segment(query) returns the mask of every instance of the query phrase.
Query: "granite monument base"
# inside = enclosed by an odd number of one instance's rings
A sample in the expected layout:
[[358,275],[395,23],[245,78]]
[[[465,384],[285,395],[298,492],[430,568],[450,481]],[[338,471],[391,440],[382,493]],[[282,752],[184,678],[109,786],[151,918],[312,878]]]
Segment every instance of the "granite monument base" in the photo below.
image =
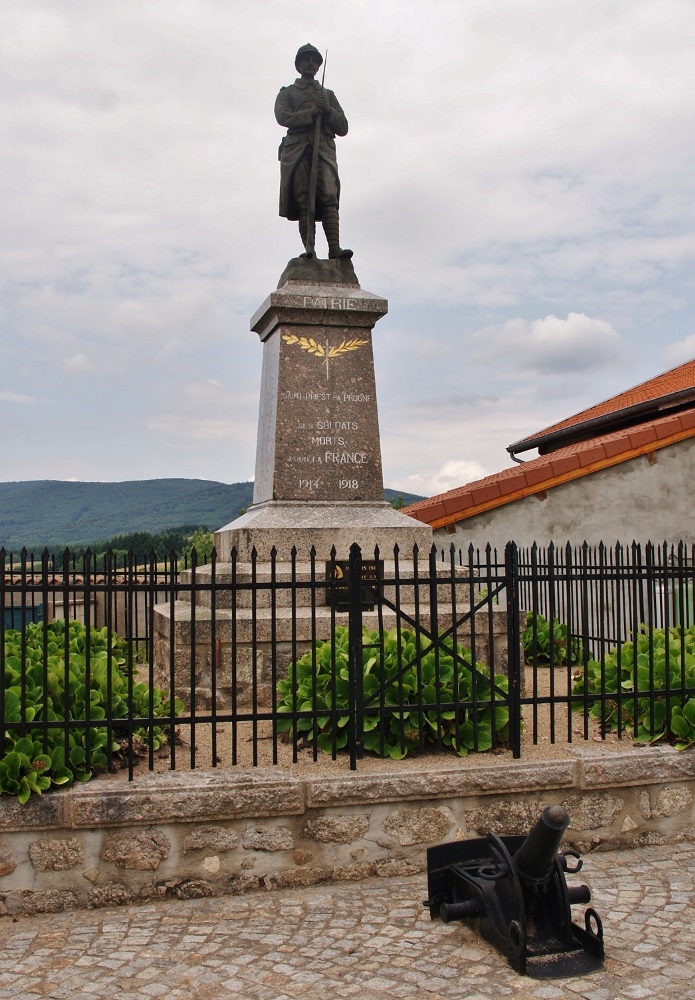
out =
[[[187,577],[182,574],[179,600],[155,607],[155,676],[165,684],[173,666],[178,694],[185,700],[193,669],[198,699],[213,700],[213,678],[222,704],[229,705],[246,687],[258,694],[258,684],[265,683],[261,662],[274,664],[271,673],[284,670],[292,658],[306,651],[318,635],[327,638],[346,613],[321,603],[320,591],[329,559],[348,560],[352,544],[358,543],[364,560],[373,560],[376,546],[384,563],[393,565],[395,546],[402,564],[412,563],[416,546],[421,568],[427,567],[433,538],[432,528],[393,509],[384,499],[384,493],[372,343],[373,326],[389,310],[386,300],[361,288],[351,261],[290,260],[279,284],[252,318],[251,327],[264,345],[253,504],[247,512],[214,533],[217,565],[196,567],[196,580],[204,586],[186,594]],[[272,617],[266,589],[253,589],[256,582],[284,573],[292,584],[291,599],[299,608],[294,616],[286,606]],[[428,626],[428,591],[418,595],[417,612],[424,628]],[[372,614],[372,626],[395,624],[394,614],[381,608]],[[252,607],[225,608],[224,601],[233,590],[237,604],[253,591]],[[298,606],[317,584],[317,598],[312,608]],[[226,678],[221,663],[232,663]],[[458,608],[467,595],[456,595]],[[401,606],[409,605],[401,593]]]
[[432,546],[433,536],[431,528],[393,509],[388,503],[349,501],[317,502],[271,502],[253,506],[243,515],[217,531],[214,536],[218,559],[222,562],[230,562],[233,548],[238,562],[249,562],[254,548],[258,559],[269,560],[273,547],[279,559],[288,560],[294,546],[300,559],[307,560],[313,545],[318,560],[330,560],[333,548],[337,559],[347,559],[353,542],[360,546],[363,558],[373,558],[375,547],[379,547],[382,558],[392,558],[395,545],[405,557],[411,557],[416,544],[421,555],[426,556]]

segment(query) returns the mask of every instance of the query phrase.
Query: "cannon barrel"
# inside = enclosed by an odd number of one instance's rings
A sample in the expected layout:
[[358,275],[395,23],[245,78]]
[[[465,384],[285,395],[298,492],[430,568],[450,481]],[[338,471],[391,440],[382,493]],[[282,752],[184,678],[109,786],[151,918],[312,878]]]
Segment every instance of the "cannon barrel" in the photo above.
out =
[[589,903],[591,900],[591,891],[588,886],[583,884],[581,885],[572,887],[568,887],[568,899],[570,904],[580,904]]
[[551,876],[555,859],[564,833],[571,819],[563,806],[555,805],[546,807],[521,846],[514,856],[513,860],[518,874],[522,882],[535,884],[546,882]]
[[477,900],[470,899],[462,902],[445,903],[440,906],[439,911],[439,915],[443,922],[447,923],[453,920],[470,918],[480,916],[482,912],[480,904]]

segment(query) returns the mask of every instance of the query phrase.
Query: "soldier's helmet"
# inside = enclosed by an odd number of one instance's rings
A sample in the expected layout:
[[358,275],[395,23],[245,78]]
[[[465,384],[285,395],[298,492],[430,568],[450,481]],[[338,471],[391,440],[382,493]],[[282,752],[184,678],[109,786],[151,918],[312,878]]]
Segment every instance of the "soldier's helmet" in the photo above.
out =
[[319,65],[323,64],[323,58],[317,48],[311,44],[307,43],[299,48],[296,55],[295,62],[295,67],[299,73],[299,64],[300,58],[308,53],[311,53],[317,55],[319,59]]

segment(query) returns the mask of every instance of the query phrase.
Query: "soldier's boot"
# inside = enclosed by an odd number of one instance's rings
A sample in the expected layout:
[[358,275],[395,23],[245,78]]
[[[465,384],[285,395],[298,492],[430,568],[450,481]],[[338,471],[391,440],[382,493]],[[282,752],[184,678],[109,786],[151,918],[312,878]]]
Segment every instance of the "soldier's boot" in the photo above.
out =
[[341,249],[339,241],[339,216],[337,207],[333,205],[327,205],[322,208],[322,223],[325,235],[328,243],[329,253],[329,259],[346,258],[351,258],[353,255],[353,251],[348,249]]
[[315,255],[313,253],[309,253],[307,249],[308,235],[308,211],[302,210],[298,221],[300,237],[302,241],[305,251],[305,252],[299,256],[307,258]]

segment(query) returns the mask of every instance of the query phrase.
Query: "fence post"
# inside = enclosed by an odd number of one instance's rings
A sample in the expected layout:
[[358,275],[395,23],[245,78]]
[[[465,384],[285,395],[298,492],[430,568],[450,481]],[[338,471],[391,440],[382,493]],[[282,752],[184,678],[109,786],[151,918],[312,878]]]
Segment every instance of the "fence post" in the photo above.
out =
[[362,629],[362,566],[361,551],[358,544],[354,543],[350,548],[348,582],[349,604],[348,614],[349,668],[349,706],[348,739],[351,770],[356,770],[356,761],[364,756],[364,719]]
[[518,586],[518,551],[516,543],[510,541],[505,548],[505,582],[507,609],[508,678],[509,690],[509,737],[514,759],[521,757],[521,689],[522,667],[520,649],[520,616]]

